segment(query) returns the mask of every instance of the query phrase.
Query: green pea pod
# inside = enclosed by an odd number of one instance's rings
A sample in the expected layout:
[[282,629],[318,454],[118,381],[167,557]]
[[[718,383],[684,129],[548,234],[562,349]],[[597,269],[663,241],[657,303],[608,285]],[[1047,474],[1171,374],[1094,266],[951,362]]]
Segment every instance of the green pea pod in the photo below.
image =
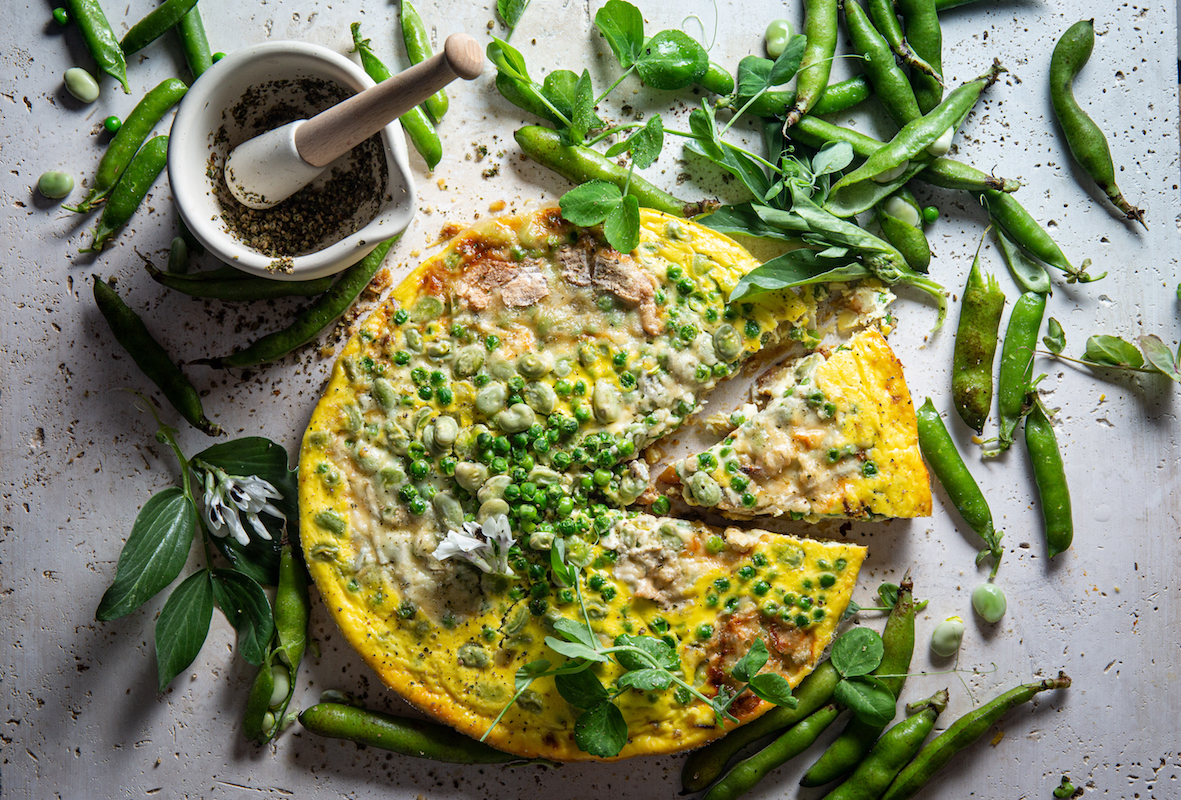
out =
[[313,339],[345,312],[377,272],[398,236],[379,244],[362,260],[348,269],[330,289],[322,294],[285,329],[265,335],[247,347],[226,357],[196,360],[192,363],[206,364],[218,368],[253,367],[280,359]]
[[121,40],[120,46],[125,56],[137,52],[153,42],[180,22],[196,4],[197,0],[167,0],[134,25]]
[[835,703],[824,706],[793,726],[762,750],[739,762],[717,783],[706,793],[703,800],[733,800],[751,789],[769,773],[791,759],[807,750],[838,716],[840,709]]
[[823,800],[876,800],[885,790],[905,765],[914,757],[933,728],[940,713],[945,710],[949,693],[944,689],[918,704],[918,709],[909,717],[891,728],[881,737],[845,782],[825,796]]
[[1015,199],[1009,195],[991,190],[984,190],[979,196],[989,213],[992,223],[1022,249],[1044,263],[1066,273],[1068,283],[1085,283],[1099,280],[1105,276],[1106,272],[1094,277],[1087,274],[1087,268],[1091,263],[1090,259],[1084,259],[1081,268],[1074,268],[1056,243],[1049,235]]
[[[908,573],[900,583],[897,601],[890,613],[882,634],[884,652],[881,662],[874,672],[897,699],[900,695],[912,660],[915,640],[914,626],[915,608],[912,583]],[[810,767],[801,780],[801,786],[812,787],[824,785],[840,778],[858,766],[886,726],[867,723],[855,716],[814,764]]]
[[902,253],[910,267],[917,272],[925,274],[929,271],[931,256],[929,243],[921,227],[915,226],[890,214],[885,208],[882,202],[876,206],[878,221],[883,233],[883,237]]
[[[411,64],[417,64],[431,57],[433,53],[428,34],[421,17],[410,2],[403,0],[401,7],[401,24],[403,41]],[[441,89],[422,103],[434,124],[439,124],[448,110],[449,102],[446,92]]]
[[285,544],[281,550],[279,575],[273,612],[276,635],[280,649],[279,654],[291,668],[294,673],[298,668],[307,645],[307,631],[310,614],[310,602],[306,569],[290,544]]
[[1071,26],[1055,45],[1050,64],[1050,95],[1053,109],[1074,159],[1104,191],[1110,201],[1130,220],[1138,222],[1147,229],[1143,210],[1131,205],[1123,196],[1115,181],[1115,171],[1107,139],[1100,128],[1078,103],[1073,92],[1073,81],[1088,61],[1094,46],[1094,20],[1083,20]]
[[982,492],[967,468],[931,399],[927,398],[917,412],[918,432],[919,443],[922,454],[963,519],[985,542],[986,548],[977,555],[977,564],[990,554],[994,560],[990,576],[995,576],[1003,553],[1001,542],[1003,534],[994,530],[991,512]]
[[409,756],[450,763],[473,764],[519,763],[526,760],[495,749],[483,743],[470,738],[447,726],[432,722],[398,717],[338,703],[320,703],[302,711],[299,716],[300,724],[310,732],[327,737],[344,739]]
[[[423,110],[416,106],[399,118],[402,128],[416,149],[427,163],[428,169],[433,170],[441,160],[442,154],[441,140]],[[391,72],[373,53],[368,39],[360,38],[360,23],[352,23],[351,29],[354,45],[353,51],[358,53],[365,71],[375,82],[380,83],[391,76]]]
[[906,75],[896,61],[890,45],[874,27],[865,11],[856,0],[845,0],[844,5],[846,25],[855,51],[863,56],[865,73],[883,107],[900,127],[922,116],[914,92]]
[[159,387],[165,398],[189,423],[208,435],[215,436],[221,433],[221,428],[205,416],[198,393],[176,364],[163,348],[152,336],[138,315],[126,305],[115,290],[95,275],[93,289],[95,302],[119,344],[126,350],[143,373]]
[[[168,272],[174,274],[184,274],[189,271],[190,263],[187,243],[184,238],[180,236],[175,236],[171,242],[168,263]],[[151,265],[145,262],[145,265],[150,267],[149,272],[151,271]]]
[[[897,7],[905,23],[906,39],[915,55],[931,66],[937,74],[942,74],[942,38],[935,0],[897,0]],[[939,105],[943,95],[942,82],[920,70],[912,73],[911,80],[920,107],[925,115]]]
[[[1019,181],[992,176],[963,163],[941,157],[933,160],[916,177],[925,182],[944,188],[980,192],[984,191],[1015,192],[1020,186]],[[839,141],[848,142],[858,157],[868,158],[885,146],[883,142],[851,129],[838,126],[807,114],[791,129],[791,136],[802,143],[817,148],[828,142]]]
[[735,81],[730,72],[717,63],[710,61],[704,75],[697,81],[698,85],[715,94],[726,96],[732,94],[735,89]]
[[792,691],[797,703],[795,708],[776,706],[756,720],[735,729],[722,738],[689,753],[682,771],[682,786],[685,793],[703,791],[720,776],[731,759],[742,749],[757,740],[796,724],[829,701],[841,676],[829,661],[824,661]]
[[143,145],[133,158],[106,203],[89,247],[81,249],[81,253],[100,252],[113,235],[128,222],[165,166],[167,159],[168,136],[162,135],[153,138]]
[[1049,690],[1069,688],[1072,680],[1061,671],[1058,677],[1016,687],[957,720],[944,732],[919,752],[918,756],[905,767],[890,785],[880,800],[907,800],[915,795],[929,780],[959,752],[983,736],[1008,711],[1031,700],[1038,693]]
[[564,144],[556,131],[540,126],[526,126],[516,131],[514,135],[523,152],[534,160],[578,184],[593,180],[603,180],[614,184],[636,198],[641,206],[655,209],[674,216],[685,217],[702,213],[709,205],[702,203],[691,203],[676,198],[591,149],[583,146]]
[[101,71],[113,78],[121,84],[125,93],[130,93],[127,76],[125,56],[98,0],[66,0],[69,16],[78,26],[87,48]]
[[269,741],[274,725],[274,715],[270,708],[270,702],[274,687],[274,676],[269,657],[261,666],[249,693],[243,718],[243,733],[246,739],[259,744]]
[[838,17],[837,0],[804,0],[805,19],[804,32],[807,41],[803,57],[796,75],[796,99],[787,113],[784,126],[785,132],[809,111],[827,88],[838,37]]
[[[857,76],[828,86],[809,112],[814,115],[841,113],[852,108],[869,99],[873,91],[865,76]],[[782,117],[794,103],[796,95],[794,90],[769,90],[755,99],[747,108],[747,113],[763,118]],[[744,108],[749,98],[738,97],[720,102],[723,107]]]
[[1032,408],[1025,420],[1025,439],[1041,503],[1048,554],[1051,559],[1071,546],[1073,536],[1073,525],[1070,494],[1066,479],[1063,461],[1052,425],[1036,392],[1026,402]]
[[994,454],[1005,451],[1011,446],[1018,426],[1028,410],[1025,404],[1026,393],[1032,381],[1033,361],[1046,303],[1045,295],[1034,292],[1028,292],[1021,295],[1016,302],[1011,313],[1002,346],[997,388],[999,427],[997,447]]
[[101,160],[87,196],[76,206],[62,206],[68,210],[86,213],[109,195],[154,127],[162,118],[185,94],[188,88],[184,82],[170,77],[148,92],[132,111],[110,142]]
[[976,2],[978,0],[936,0],[935,4],[937,11],[942,11],[951,9]]
[[212,55],[198,5],[194,5],[187,14],[182,17],[177,27],[186,61],[194,80],[206,71],[212,64]]
[[[893,0],[867,0],[868,15],[873,25],[889,45],[891,49],[901,62],[912,69],[922,72],[942,85],[942,77],[936,69],[916,54],[905,37],[902,26],[897,16]],[[966,3],[973,0],[961,0]]]
[[999,229],[994,230],[1000,250],[1012,277],[1024,292],[1035,292],[1047,295],[1051,293],[1051,287],[1048,273],[1042,265],[1028,257]]
[[944,101],[926,115],[905,125],[891,141],[868,157],[864,164],[845,176],[832,187],[830,198],[861,183],[882,181],[884,177],[915,159],[930,159],[926,151],[945,132],[958,126],[976,103],[984,89],[994,83],[1005,70],[995,62],[988,72],[952,91]]
[[981,271],[978,247],[962,297],[961,311],[955,340],[951,383],[953,403],[961,419],[979,435],[982,431],[991,408],[993,392],[993,367],[1005,297],[993,275],[985,277]]
[[252,301],[293,296],[313,296],[321,294],[332,285],[333,276],[303,281],[281,281],[248,275],[231,267],[184,275],[178,275],[172,271],[164,272],[145,262],[145,267],[153,279],[164,286],[192,297],[233,301]]

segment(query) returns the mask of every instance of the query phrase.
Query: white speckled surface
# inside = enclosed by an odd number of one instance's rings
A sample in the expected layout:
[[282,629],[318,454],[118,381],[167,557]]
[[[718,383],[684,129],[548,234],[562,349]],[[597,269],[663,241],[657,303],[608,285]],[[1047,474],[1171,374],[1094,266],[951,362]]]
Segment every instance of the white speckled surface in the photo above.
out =
[[[0,450],[3,465],[0,546],[0,743],[0,783],[4,797],[444,797],[649,798],[675,796],[682,758],[643,759],[609,766],[498,769],[437,765],[317,738],[293,728],[262,751],[242,740],[238,724],[253,670],[234,654],[232,632],[219,614],[198,662],[157,696],[151,627],[162,597],[124,620],[99,625],[93,617],[138,506],[176,476],[174,462],[118,387],[151,388],[114,341],[90,300],[89,276],[112,276],[171,353],[186,360],[221,353],[281,323],[300,303],[221,304],[165,294],[143,271],[135,251],[162,263],[176,224],[165,180],[130,225],[97,259],[75,255],[91,222],[62,212],[30,190],[45,169],[90,175],[101,151],[100,121],[110,113],[126,115],[144,89],[185,68],[169,37],[131,59],[132,97],[105,88],[98,104],[83,108],[60,87],[63,69],[88,60],[75,31],[60,32],[49,17],[54,2],[6,2],[0,33],[0,279],[3,293]],[[972,618],[968,597],[985,573],[972,567],[973,536],[958,527],[940,490],[932,519],[882,525],[820,526],[819,533],[869,544],[871,553],[857,598],[910,567],[930,608],[919,617],[916,669],[946,669],[924,647],[935,624],[952,612],[969,620],[959,666],[991,671],[975,677],[925,676],[907,683],[906,701],[949,685],[953,701],[943,724],[1014,683],[1064,668],[1075,687],[1018,710],[934,781],[924,798],[1048,798],[1063,770],[1088,787],[1087,798],[1180,798],[1181,624],[1181,479],[1176,390],[1151,380],[1103,382],[1065,365],[1038,361],[1057,419],[1075,504],[1076,545],[1052,566],[1044,559],[1029,467],[1020,448],[992,464],[971,460],[1007,539],[999,581],[1010,597],[1010,613],[995,627]],[[944,15],[944,58],[950,80],[970,79],[997,56],[1013,72],[984,98],[958,139],[965,160],[1024,182],[1019,198],[1077,262],[1087,256],[1111,277],[1085,288],[1056,284],[1048,313],[1063,321],[1072,354],[1092,332],[1178,338],[1179,193],[1176,10],[1171,4],[986,0]],[[447,221],[471,222],[495,201],[554,200],[568,184],[522,159],[510,135],[524,115],[498,98],[488,77],[455,91],[443,132],[446,158],[434,175],[413,155],[422,209],[387,264],[403,275]],[[1078,95],[1109,134],[1125,194],[1148,209],[1149,233],[1127,226],[1106,208],[1070,159],[1050,119],[1045,77],[1053,41],[1071,22],[1096,16],[1097,51],[1077,84]],[[387,1],[201,0],[213,49],[228,51],[265,39],[298,38],[346,51],[349,23],[359,19],[381,53],[392,60],[395,10]],[[307,348],[295,357],[243,377],[187,368],[213,417],[235,435],[264,434],[294,448],[332,362]],[[581,1],[534,0],[514,38],[535,72],[588,65],[601,85],[614,70]],[[401,709],[350,650],[318,604],[312,622],[322,655],[305,661],[295,702],[308,706],[327,688],[355,692],[374,708]],[[909,294],[894,307],[900,324],[892,338],[916,399],[929,394],[947,411],[952,330],[924,341],[933,313]],[[968,197],[940,191],[929,195],[945,213],[931,230],[935,275],[953,289],[962,285],[984,218]],[[782,13],[799,20],[798,3],[720,0],[713,59],[733,68],[742,55],[760,51],[764,23]],[[485,38],[492,2],[419,3],[441,36],[463,29]],[[675,141],[649,176],[687,195],[733,191],[678,157]],[[668,4],[647,0],[649,31],[678,25],[690,10],[702,15],[709,42],[715,14],[707,0]],[[813,753],[767,779],[751,797],[819,797],[795,784]],[[682,108],[673,96],[626,86],[614,99],[657,109]],[[156,5],[150,0],[104,3],[118,31]],[[189,453],[206,446],[205,437],[187,428],[181,439]],[[1005,272],[991,245],[984,253],[989,271]],[[952,426],[965,452],[974,452],[959,421]],[[1004,273],[1000,282],[1012,300],[1018,290]]]

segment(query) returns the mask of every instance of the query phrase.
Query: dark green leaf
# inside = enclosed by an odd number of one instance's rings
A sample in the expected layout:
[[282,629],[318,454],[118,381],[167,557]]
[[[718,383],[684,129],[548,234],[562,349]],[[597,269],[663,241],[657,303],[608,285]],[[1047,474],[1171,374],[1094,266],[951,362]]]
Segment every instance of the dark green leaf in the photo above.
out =
[[663,145],[663,126],[661,116],[653,115],[646,124],[638,129],[627,139],[612,146],[605,154],[609,157],[614,157],[625,151],[630,151],[633,162],[637,167],[643,169],[649,167],[658,157]]
[[774,62],[768,59],[753,55],[748,55],[739,62],[737,73],[737,92],[740,97],[749,98],[763,91],[769,87],[768,79]]
[[[272,531],[272,539],[268,541],[252,535],[245,547],[231,537],[214,538],[214,543],[218,550],[236,569],[264,586],[272,586],[277,583],[280,558],[281,536]],[[259,517],[269,531],[276,520],[264,514]]]
[[878,595],[882,605],[891,609],[897,604],[900,588],[897,584],[887,582],[883,582],[878,589]]
[[614,641],[615,647],[630,647],[640,649],[644,654],[626,651],[616,653],[615,657],[619,664],[629,671],[654,667],[670,670],[680,669],[680,660],[675,650],[662,640],[654,637],[620,634]]
[[842,170],[852,162],[854,155],[851,145],[846,142],[828,142],[820,149],[813,158],[811,164],[813,173],[818,176],[836,173]]
[[593,709],[608,699],[609,695],[599,678],[588,668],[580,671],[571,673],[561,673],[555,676],[555,684],[561,697],[569,703],[579,709]]
[[[744,185],[755,197],[762,198],[767,196],[772,187],[772,183],[767,177],[762,167],[748,156],[725,142],[703,142],[699,140],[692,140],[687,145],[688,150],[723,168],[742,181]],[[692,128],[693,118],[691,113],[690,123]]]
[[611,247],[622,253],[631,253],[639,244],[640,217],[638,199],[633,195],[623,196],[621,203],[609,212],[603,224],[604,235]]
[[500,17],[505,24],[511,29],[515,28],[527,5],[530,0],[497,0],[497,10]]
[[571,70],[554,70],[545,77],[541,91],[544,96],[560,111],[569,119],[573,120],[577,86],[579,81],[579,76]]
[[275,500],[273,504],[293,520],[298,517],[298,487],[296,473],[289,468],[287,452],[282,446],[263,437],[246,437],[214,445],[195,456],[192,461],[201,461],[214,465],[231,475],[240,476],[256,476],[271,483],[282,496],[281,500]]
[[753,270],[742,278],[731,293],[729,302],[751,297],[766,292],[807,285],[849,281],[872,277],[872,273],[864,266],[854,261],[843,265],[833,266],[832,262],[817,259],[814,251],[803,248],[791,251],[767,262]]
[[840,636],[833,645],[830,660],[833,665],[843,677],[849,678],[868,674],[878,667],[884,654],[884,646],[880,635],[866,628],[855,628]]
[[769,672],[756,675],[750,681],[749,688],[754,694],[764,700],[786,708],[795,708],[798,701],[792,694],[791,684],[779,674]]
[[1088,338],[1082,359],[1101,366],[1106,366],[1128,368],[1139,368],[1143,366],[1144,360],[1139,350],[1131,343],[1121,338],[1107,335],[1099,335]]
[[563,195],[559,201],[563,217],[578,226],[587,227],[603,223],[611,212],[622,204],[622,194],[615,184],[600,180],[594,180],[582,184]]
[[516,691],[520,692],[530,684],[533,680],[542,675],[551,668],[551,662],[544,659],[539,659],[527,663],[518,669],[515,675],[514,683]]
[[[700,224],[727,235],[741,234],[754,237],[793,242],[798,242],[798,236],[793,235],[782,229],[767,224],[754,209],[750,203],[724,206],[705,216],[696,219]],[[799,228],[806,231],[806,226],[801,223]]]
[[655,35],[643,48],[635,63],[638,74],[645,83],[657,89],[676,90],[684,88],[703,77],[708,67],[708,55],[698,42],[680,30],[665,30]]
[[748,651],[734,665],[731,671],[732,677],[739,682],[748,682],[759,672],[766,663],[769,657],[769,651],[761,638],[757,638]]
[[1061,353],[1065,346],[1065,338],[1064,331],[1059,321],[1052,317],[1048,320],[1047,335],[1043,337],[1043,342],[1049,351],[1056,354]]
[[177,577],[186,562],[197,523],[197,512],[179,487],[170,487],[151,497],[138,514],[119,558],[114,581],[101,600],[95,618],[104,621],[119,618],[133,611],[168,585]]
[[869,725],[884,726],[894,718],[896,710],[896,699],[889,689],[876,678],[867,675],[839,681],[835,688],[833,698],[851,709],[858,719]]
[[158,689],[162,693],[174,678],[189,666],[200,652],[208,633],[212,617],[214,601],[211,574],[208,569],[203,569],[186,578],[173,592],[165,603],[155,626],[155,644],[159,680]]
[[500,73],[526,84],[534,85],[527,71],[526,63],[522,54],[506,42],[496,37],[492,37],[492,42],[486,47],[486,54],[488,58],[497,68]]
[[627,725],[620,710],[611,702],[603,702],[594,708],[581,714],[575,724],[575,742],[581,750],[595,756],[607,758],[617,756],[627,743],[628,735]]
[[214,597],[218,606],[238,634],[238,650],[246,661],[256,666],[260,666],[267,657],[269,644],[274,632],[274,623],[270,605],[266,595],[258,583],[238,571],[218,568],[212,571]]
[[643,16],[637,7],[623,0],[610,0],[597,12],[594,19],[595,24],[606,39],[621,66],[625,69],[629,69],[640,55],[643,48]]
[[1139,336],[1140,346],[1148,363],[1157,370],[1174,381],[1181,382],[1181,370],[1169,347],[1158,337],[1154,335]]
[[570,135],[575,144],[579,144],[583,142],[586,133],[598,121],[594,111],[594,94],[589,71],[584,70],[577,83],[575,89],[573,112]]
[[624,673],[617,679],[616,684],[620,689],[635,689],[643,691],[662,690],[668,689],[672,682],[672,676],[666,670],[658,669],[642,669]]
[[598,662],[607,661],[607,657],[593,648],[576,641],[565,641],[552,637],[546,637],[545,642],[548,647],[558,653],[573,659],[585,659]]
[[768,76],[767,82],[770,87],[778,86],[786,83],[792,79],[797,73],[807,45],[807,39],[805,35],[796,34],[791,37],[783,51],[775,61]]

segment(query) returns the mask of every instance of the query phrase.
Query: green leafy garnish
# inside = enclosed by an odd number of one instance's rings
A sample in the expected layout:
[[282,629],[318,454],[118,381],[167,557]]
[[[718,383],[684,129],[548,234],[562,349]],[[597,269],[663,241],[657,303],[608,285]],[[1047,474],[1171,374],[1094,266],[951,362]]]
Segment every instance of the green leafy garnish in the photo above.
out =
[[1134,344],[1119,337],[1107,335],[1097,335],[1091,337],[1087,340],[1083,360],[1097,365],[1129,369],[1140,369],[1144,363],[1144,357]]
[[1048,320],[1047,329],[1047,335],[1043,337],[1043,342],[1049,351],[1055,354],[1061,353],[1065,346],[1065,336],[1064,331],[1059,321],[1052,317]]
[[830,660],[842,677],[849,678],[865,675],[871,672],[879,666],[884,655],[884,644],[879,634],[866,628],[856,628],[840,636],[833,645]]
[[171,681],[194,661],[205,641],[212,618],[214,596],[210,570],[203,569],[187,577],[168,598],[156,622],[155,631],[155,644],[158,673],[158,691],[163,692]]
[[646,123],[625,140],[617,143],[608,149],[606,153],[607,157],[615,157],[625,152],[629,153],[633,163],[636,167],[644,169],[652,165],[658,157],[663,146],[664,131],[662,118],[658,115],[653,115]]
[[890,690],[878,679],[869,674],[841,680],[834,689],[833,698],[849,708],[859,719],[868,724],[884,726],[894,718],[896,711],[896,699]]
[[603,181],[593,181],[583,184],[566,193],[559,201],[563,217],[576,225],[586,227],[603,224],[604,235],[611,247],[622,253],[631,253],[639,244],[639,204],[634,196],[625,196],[616,185]]
[[497,12],[501,19],[510,30],[515,28],[529,3],[529,0],[497,0]]
[[615,57],[624,69],[630,69],[640,56],[643,46],[643,17],[638,8],[624,0],[609,0],[596,14],[594,20],[595,24],[607,41]]
[[1179,347],[1176,357],[1160,338],[1155,335],[1145,335],[1138,338],[1139,345],[1147,363],[1165,376],[1176,382],[1181,382],[1181,347]]

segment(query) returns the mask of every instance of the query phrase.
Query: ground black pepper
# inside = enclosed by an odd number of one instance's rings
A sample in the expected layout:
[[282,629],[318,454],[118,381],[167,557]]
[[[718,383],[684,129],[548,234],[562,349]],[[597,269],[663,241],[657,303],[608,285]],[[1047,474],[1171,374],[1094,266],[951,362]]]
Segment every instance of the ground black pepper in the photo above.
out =
[[274,271],[291,272],[294,257],[321,249],[358,231],[375,218],[384,200],[389,177],[385,149],[378,134],[354,148],[345,163],[272,208],[259,210],[246,208],[233,197],[224,179],[224,156],[243,141],[297,119],[305,119],[352,96],[353,91],[336,83],[314,78],[276,80],[250,88],[229,112],[237,129],[233,134],[223,125],[214,141],[221,146],[211,155],[206,171],[222,210],[221,216],[228,232],[254,250],[276,258],[270,268]]

